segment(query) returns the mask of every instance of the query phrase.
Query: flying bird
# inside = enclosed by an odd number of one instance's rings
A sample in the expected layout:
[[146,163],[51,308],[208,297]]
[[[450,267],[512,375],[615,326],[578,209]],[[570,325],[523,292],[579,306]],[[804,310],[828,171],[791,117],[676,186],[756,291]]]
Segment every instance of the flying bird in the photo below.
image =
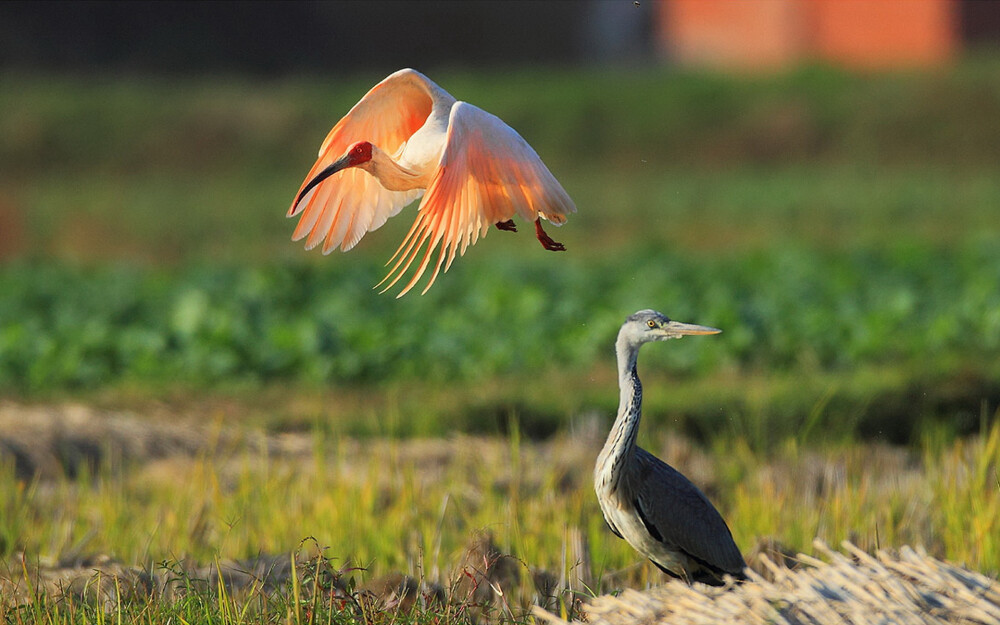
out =
[[720,333],[719,329],[673,321],[661,313],[651,310],[642,310],[628,317],[619,332],[616,343],[620,393],[620,404],[617,417],[597,461],[594,472],[595,488],[602,511],[610,530],[668,574],[689,581],[698,581],[713,585],[723,585],[726,574],[744,580],[746,564],[723,518],[703,493],[681,473],[635,444],[641,415],[642,389],[637,372],[638,349],[645,343],[680,338],[687,335],[704,335]]
[[443,267],[444,271],[494,224],[500,230],[515,231],[514,215],[535,223],[536,236],[546,250],[561,251],[565,249],[542,229],[541,219],[560,226],[577,209],[569,196],[531,147],[518,133],[497,117],[470,104],[459,101],[422,74],[412,69],[400,69],[376,85],[334,126],[319,149],[319,157],[302,184],[288,212],[289,217],[301,215],[292,240],[306,239],[307,250],[321,244],[324,255],[338,247],[347,252],[367,233],[378,228],[417,198],[423,197],[412,227],[388,264],[395,262],[380,286],[385,284],[383,292],[397,283],[419,256],[414,274],[397,297],[413,288],[438,252],[425,292],[431,287]]

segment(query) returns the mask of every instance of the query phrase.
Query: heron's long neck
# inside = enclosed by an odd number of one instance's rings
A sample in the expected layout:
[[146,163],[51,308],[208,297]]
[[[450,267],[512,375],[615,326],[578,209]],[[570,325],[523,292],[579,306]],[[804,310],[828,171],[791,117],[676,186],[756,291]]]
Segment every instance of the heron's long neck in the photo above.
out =
[[617,488],[617,481],[624,474],[624,470],[634,452],[641,414],[642,388],[637,372],[637,362],[638,346],[619,336],[616,346],[620,393],[620,399],[617,417],[600,456],[604,465],[609,468],[614,467],[618,469],[610,471],[608,479],[613,479],[615,483],[608,484],[612,489]]

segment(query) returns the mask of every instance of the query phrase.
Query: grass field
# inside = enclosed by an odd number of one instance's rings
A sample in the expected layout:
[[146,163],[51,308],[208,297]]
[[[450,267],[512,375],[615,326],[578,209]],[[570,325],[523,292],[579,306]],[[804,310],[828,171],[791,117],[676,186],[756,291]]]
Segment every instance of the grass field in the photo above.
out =
[[[139,565],[160,576],[191,560],[210,565],[290,552],[319,553],[359,587],[397,571],[449,591],[448,610],[473,609],[472,589],[461,587],[463,565],[486,571],[488,565],[464,554],[470,538],[485,530],[493,535],[499,553],[512,555],[502,574],[489,579],[503,590],[503,598],[493,597],[491,610],[522,620],[526,608],[539,599],[540,579],[560,580],[554,595],[565,607],[594,594],[661,583],[663,576],[605,528],[591,488],[590,471],[607,423],[603,418],[577,421],[573,431],[541,443],[524,440],[516,428],[508,438],[456,436],[436,439],[350,439],[321,431],[272,439],[264,446],[239,424],[183,424],[183,417],[148,434],[166,448],[180,449],[177,435],[202,442],[186,452],[137,453],[116,442],[118,436],[137,437],[145,418],[116,416],[118,429],[88,434],[102,437],[112,450],[92,464],[67,462],[76,472],[71,478],[49,473],[29,484],[16,479],[13,465],[5,466],[0,488],[3,515],[0,543],[28,558],[10,557],[0,577],[23,578],[21,567],[33,569],[58,554],[63,567],[78,561],[76,575],[87,581],[100,565],[90,554],[108,554],[119,562]],[[993,425],[967,441],[928,437],[908,450],[870,443],[805,449],[790,441],[768,455],[753,452],[741,439],[720,439],[707,451],[674,434],[646,432],[641,443],[685,471],[706,489],[731,524],[737,544],[750,555],[762,539],[775,539],[789,548],[811,552],[814,537],[835,545],[848,538],[864,550],[923,544],[929,552],[995,575],[1000,568],[1000,474],[1000,427]],[[149,602],[145,594],[119,591],[128,622],[161,622],[202,610],[197,622],[272,622],[285,616],[289,605],[278,597],[260,613],[261,588],[225,589],[211,585],[180,600]],[[46,420],[42,413],[25,411],[18,426],[8,405],[2,419],[7,437],[20,431],[40,445],[51,435],[25,424]],[[77,581],[76,602],[54,602],[60,616],[75,609],[74,623],[95,617]],[[77,411],[64,437],[87,440],[82,424],[107,416]],[[357,617],[355,610],[323,601],[319,613],[339,622]],[[248,621],[225,615],[227,592],[239,597],[235,610],[257,605]],[[14,623],[18,615],[9,596],[0,606]],[[390,610],[382,619],[408,622],[406,614]],[[446,607],[427,607],[428,621]]]
[[[612,340],[625,315],[650,306],[682,320],[721,327],[724,334],[645,348],[640,369],[647,392],[642,442],[707,488],[745,552],[767,535],[806,552],[817,534],[832,544],[849,537],[865,548],[912,543],[995,575],[1000,491],[998,432],[1000,320],[1000,149],[1000,81],[996,58],[971,58],[950,71],[855,75],[821,67],[754,79],[669,72],[526,71],[487,75],[453,72],[433,77],[455,95],[495,112],[526,136],[574,198],[580,211],[552,235],[567,245],[567,254],[545,253],[529,232],[489,234],[425,295],[397,299],[371,291],[414,214],[410,208],[348,254],[325,257],[292,244],[285,210],[327,130],[380,76],[272,81],[0,75],[0,394],[14,406],[83,403],[109,415],[125,409],[150,423],[216,424],[217,431],[297,438],[308,452],[269,456],[236,443],[183,458],[99,462],[71,475],[26,478],[5,448],[0,491],[0,556],[5,562],[103,552],[131,565],[190,558],[201,561],[290,552],[311,535],[333,560],[364,566],[360,581],[396,570],[445,585],[470,534],[489,528],[502,551],[563,578],[586,551],[592,592],[657,582],[657,577],[603,527],[587,477],[617,402]],[[250,622],[214,590],[178,607],[132,605],[134,622]],[[101,613],[24,610],[4,611],[7,621],[86,622]],[[304,620],[296,606],[282,605],[259,621]]]

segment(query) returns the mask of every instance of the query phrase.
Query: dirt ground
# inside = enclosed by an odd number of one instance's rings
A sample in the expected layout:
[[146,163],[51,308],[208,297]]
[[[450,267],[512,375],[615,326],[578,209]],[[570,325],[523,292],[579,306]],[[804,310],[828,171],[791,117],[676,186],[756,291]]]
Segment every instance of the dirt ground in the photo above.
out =
[[247,445],[270,454],[295,455],[309,453],[309,436],[301,434],[266,436],[260,433],[208,426],[180,418],[152,420],[127,413],[101,411],[77,404],[29,406],[3,401],[0,405],[0,459],[13,463],[17,478],[49,480],[65,476],[72,478],[84,468],[95,469],[108,461],[115,463],[144,463],[174,457],[193,457],[204,451],[233,449],[238,445]]

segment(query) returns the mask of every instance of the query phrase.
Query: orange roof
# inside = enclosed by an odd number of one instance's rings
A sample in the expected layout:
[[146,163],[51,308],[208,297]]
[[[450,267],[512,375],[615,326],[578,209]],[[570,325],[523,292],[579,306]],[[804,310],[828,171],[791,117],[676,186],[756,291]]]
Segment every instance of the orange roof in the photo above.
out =
[[658,5],[658,35],[661,48],[668,57],[681,64],[747,68],[780,66],[807,59],[820,59],[855,67],[882,67],[938,64],[951,60],[957,47],[957,10],[955,0],[666,0]]

